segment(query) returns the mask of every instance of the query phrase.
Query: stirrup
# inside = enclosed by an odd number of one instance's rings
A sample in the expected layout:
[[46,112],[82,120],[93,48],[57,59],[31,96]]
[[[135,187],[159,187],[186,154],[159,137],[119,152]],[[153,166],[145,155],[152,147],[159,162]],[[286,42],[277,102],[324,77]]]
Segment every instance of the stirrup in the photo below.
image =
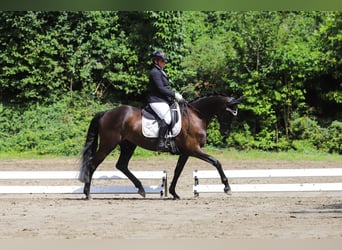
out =
[[157,146],[157,151],[161,152],[165,152],[167,150],[168,152],[168,149],[166,141],[164,138],[159,139],[158,137]]
[[160,149],[164,149],[166,145],[165,141],[162,140],[157,143],[157,148]]
[[178,148],[176,143],[175,140],[170,139],[168,148],[170,153],[173,154],[178,154],[180,153],[179,148]]

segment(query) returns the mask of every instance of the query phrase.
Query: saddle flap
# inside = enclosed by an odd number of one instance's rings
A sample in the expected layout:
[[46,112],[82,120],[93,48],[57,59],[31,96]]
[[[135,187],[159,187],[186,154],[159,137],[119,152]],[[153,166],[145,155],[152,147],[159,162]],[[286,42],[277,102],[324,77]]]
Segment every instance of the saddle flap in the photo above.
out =
[[[145,137],[152,138],[158,138],[159,126],[159,121],[161,120],[148,105],[142,111],[142,132]],[[177,136],[180,132],[181,128],[181,121],[180,108],[178,103],[175,103],[170,106],[171,116],[170,133],[167,134],[168,137],[173,137]]]
[[142,109],[142,117],[146,117],[144,118],[152,120],[160,121],[160,118],[158,116],[148,104],[147,106],[144,106],[146,107]]
[[171,128],[175,126],[174,125],[179,121],[180,113],[180,111],[178,103],[173,103],[170,108],[171,116],[171,122],[170,126]]

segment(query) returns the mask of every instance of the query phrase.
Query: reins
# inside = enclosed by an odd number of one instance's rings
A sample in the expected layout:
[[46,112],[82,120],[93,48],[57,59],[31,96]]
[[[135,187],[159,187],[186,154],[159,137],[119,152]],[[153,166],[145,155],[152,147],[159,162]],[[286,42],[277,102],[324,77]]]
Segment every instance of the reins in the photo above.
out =
[[190,119],[188,109],[188,105],[189,107],[188,101],[187,103],[186,101],[182,103],[182,116],[185,116],[185,114],[188,120],[188,124],[187,133],[188,135],[190,131]]

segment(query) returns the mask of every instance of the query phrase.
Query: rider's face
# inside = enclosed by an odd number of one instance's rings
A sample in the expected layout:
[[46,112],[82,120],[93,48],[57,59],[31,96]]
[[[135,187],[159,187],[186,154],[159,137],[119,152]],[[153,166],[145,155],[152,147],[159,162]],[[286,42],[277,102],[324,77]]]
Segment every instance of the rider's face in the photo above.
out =
[[158,60],[157,63],[159,67],[164,68],[165,64],[165,61],[161,60]]

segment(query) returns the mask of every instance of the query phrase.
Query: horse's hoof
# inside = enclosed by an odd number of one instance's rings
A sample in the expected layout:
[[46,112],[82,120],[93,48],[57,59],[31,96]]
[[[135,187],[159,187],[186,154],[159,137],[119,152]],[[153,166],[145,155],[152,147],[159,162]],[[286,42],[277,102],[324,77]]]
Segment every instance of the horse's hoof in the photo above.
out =
[[146,196],[146,194],[144,190],[140,190],[139,188],[138,193],[139,194],[143,197],[145,198]]
[[177,192],[173,191],[169,190],[169,193],[173,196],[173,200],[180,200],[180,197],[175,193]]
[[230,190],[226,190],[225,193],[230,196],[232,195],[232,191]]
[[92,196],[88,195],[90,196],[86,196],[84,199],[89,201],[92,200]]
[[228,195],[232,195],[232,192],[230,187],[229,186],[224,188],[224,192]]

